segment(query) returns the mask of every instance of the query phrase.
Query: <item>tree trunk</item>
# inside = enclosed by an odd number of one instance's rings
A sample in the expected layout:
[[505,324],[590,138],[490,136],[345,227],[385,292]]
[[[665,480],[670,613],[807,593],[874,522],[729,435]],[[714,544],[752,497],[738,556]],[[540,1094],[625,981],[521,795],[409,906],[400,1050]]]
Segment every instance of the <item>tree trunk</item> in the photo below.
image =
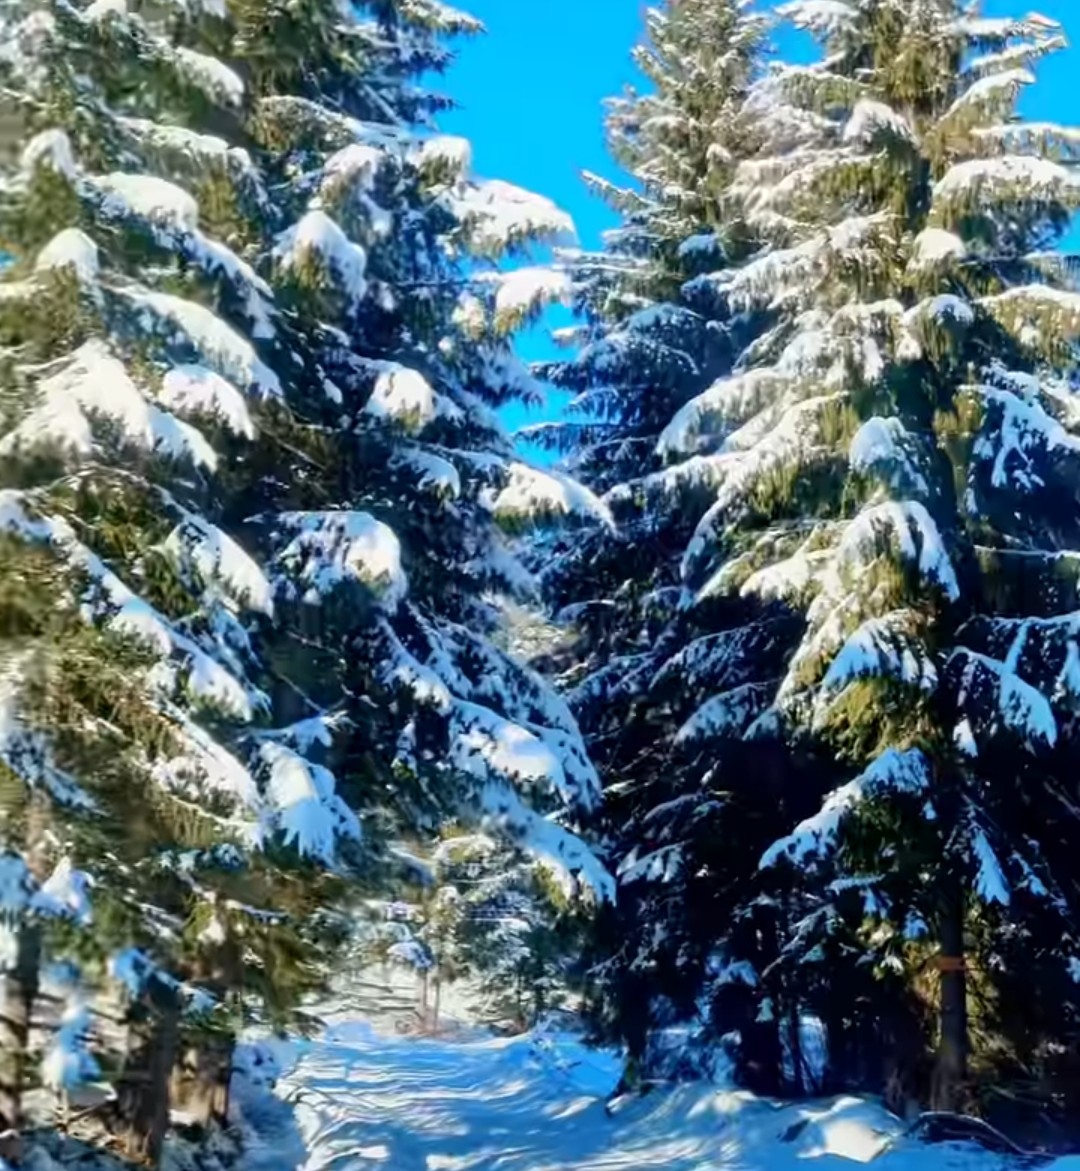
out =
[[117,1110],[120,1134],[129,1157],[158,1166],[170,1118],[170,1079],[177,1055],[179,1040],[180,1008],[175,990],[155,979],[150,982],[144,1001],[138,1007],[138,1018],[133,1023],[131,1043],[117,1089]]
[[224,1127],[228,1122],[229,1095],[235,1039],[231,1034],[215,1034],[200,1039],[199,1043],[187,1046],[182,1053],[173,1072],[170,1085],[170,1097],[173,1107],[187,1115],[193,1124],[205,1128]]
[[[0,972],[0,1134],[13,1132],[17,1136],[22,1126],[22,1094],[24,1088],[33,1008],[39,992],[42,939],[40,926],[33,922],[23,921],[16,925],[15,965],[11,971]],[[47,871],[45,849],[50,821],[49,806],[39,791],[31,790],[26,810],[26,821],[23,831],[26,864],[36,883],[44,881]],[[9,1137],[4,1146],[12,1144]]]
[[799,1004],[798,999],[793,999],[789,1011],[787,1024],[789,1035],[789,1048],[791,1056],[792,1074],[792,1082],[791,1091],[795,1097],[801,1097],[806,1089],[803,1076],[804,1072],[804,1061],[802,1049],[801,1024]]
[[442,982],[440,976],[436,974],[435,981],[435,986],[433,1012],[431,1028],[433,1035],[437,1035],[438,1029],[440,1011]]
[[21,1101],[25,1080],[32,1009],[38,992],[41,943],[40,928],[23,922],[17,929],[16,960],[14,968],[0,976],[0,1133],[7,1131],[18,1132],[22,1125]]
[[533,1016],[530,1024],[534,1025],[542,1018],[546,1007],[544,989],[542,979],[538,976],[534,983],[533,1004]]
[[951,896],[943,910],[939,927],[940,941],[940,1037],[932,1093],[932,1106],[934,1110],[953,1111],[961,1109],[963,1089],[967,1073],[968,1033],[967,1010],[967,987],[964,950],[964,902],[959,887]]

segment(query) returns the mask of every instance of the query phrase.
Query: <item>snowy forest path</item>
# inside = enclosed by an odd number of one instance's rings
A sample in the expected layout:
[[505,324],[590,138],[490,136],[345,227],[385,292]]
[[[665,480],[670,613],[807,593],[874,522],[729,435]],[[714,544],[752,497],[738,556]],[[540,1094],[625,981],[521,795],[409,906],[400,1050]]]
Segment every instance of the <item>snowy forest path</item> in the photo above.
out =
[[808,1171],[806,1159],[814,1159],[812,1171],[850,1171],[871,1158],[879,1171],[1004,1171],[1010,1163],[984,1151],[903,1141],[885,1149],[903,1126],[879,1106],[853,1097],[792,1105],[700,1085],[657,1091],[608,1116],[603,1102],[617,1075],[612,1059],[564,1038],[420,1040],[379,1033],[366,1024],[334,1025],[322,1039],[298,1045],[295,1064],[277,1085],[277,1099],[265,1099],[257,1116],[244,1107],[257,1144],[244,1161],[248,1171],[588,1171]]

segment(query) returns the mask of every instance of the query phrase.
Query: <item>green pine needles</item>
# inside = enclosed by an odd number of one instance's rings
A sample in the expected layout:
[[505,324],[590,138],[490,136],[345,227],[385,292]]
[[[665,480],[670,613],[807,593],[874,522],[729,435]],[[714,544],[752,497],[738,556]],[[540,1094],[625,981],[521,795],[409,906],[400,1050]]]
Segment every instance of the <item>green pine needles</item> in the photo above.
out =
[[[693,1023],[680,1063],[731,1061],[748,1084],[777,1092],[873,1085],[956,1109],[978,1105],[999,1078],[1059,1077],[1076,1028],[1075,948],[1078,902],[1069,859],[1080,831],[1069,794],[1077,648],[1071,566],[1077,541],[1074,367],[1080,297],[1060,241],[1080,198],[1071,129],[1025,122],[1015,107],[1041,59],[1064,45],[1058,26],[1040,17],[988,19],[954,0],[854,0],[779,4],[773,16],[812,33],[823,47],[819,61],[797,68],[766,57],[761,19],[744,4],[669,4],[649,17],[649,40],[638,52],[652,89],[612,105],[614,151],[638,183],[605,256],[564,258],[586,316],[577,353],[551,370],[588,421],[544,431],[609,505],[619,529],[544,549],[549,597],[578,628],[578,663],[571,698],[604,776],[621,898],[612,957],[600,971],[598,1009],[659,1067],[670,1060],[665,1024]],[[1054,998],[1054,1019],[1015,992],[1020,972]],[[627,1018],[642,995],[652,1003],[651,1036]]]

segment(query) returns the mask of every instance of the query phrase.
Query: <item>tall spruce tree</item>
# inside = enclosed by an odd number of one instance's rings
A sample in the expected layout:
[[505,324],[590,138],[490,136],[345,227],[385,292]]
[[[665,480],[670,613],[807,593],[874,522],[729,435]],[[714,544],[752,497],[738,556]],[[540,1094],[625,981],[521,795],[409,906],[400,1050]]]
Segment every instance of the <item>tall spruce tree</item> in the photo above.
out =
[[[4,839],[14,878],[26,870],[4,1003],[24,1006],[12,1042],[4,1122],[17,1127],[28,1017],[44,959],[77,955],[91,989],[113,977],[125,987],[130,1037],[106,1067],[117,1085],[117,1120],[134,1152],[157,1158],[168,1117],[168,1080],[188,1037],[199,1043],[245,1016],[244,992],[278,1019],[319,976],[311,913],[330,892],[301,856],[336,862],[337,844],[358,838],[358,822],[336,795],[331,774],[281,770],[259,627],[273,612],[272,590],[264,567],[250,554],[237,502],[265,463],[283,451],[272,427],[283,383],[256,351],[271,348],[277,327],[270,288],[251,268],[267,194],[248,153],[207,132],[236,130],[243,83],[226,66],[179,40],[221,25],[217,9],[29,4],[7,5],[4,30],[6,165],[1,214],[8,265],[3,286],[3,479],[5,719],[3,723]],[[66,906],[83,931],[49,941],[42,924]],[[305,827],[321,817],[337,831],[316,841]],[[71,894],[93,884],[93,912]],[[228,1051],[211,1076],[228,1084]],[[51,899],[56,874],[72,889]]]
[[[544,432],[576,447],[626,544],[606,563],[600,533],[590,546],[564,547],[547,576],[552,596],[585,635],[571,695],[606,775],[613,853],[621,861],[615,955],[600,970],[605,1005],[617,1012],[638,1056],[648,1056],[646,1029],[674,1016],[703,1018],[743,1078],[763,1088],[880,1085],[892,1072],[909,1092],[941,1105],[960,1105],[972,1047],[994,1077],[1034,1071],[1065,1086],[1076,988],[1072,983],[1076,888],[1067,865],[1077,830],[1068,788],[1074,691],[1072,383],[1077,304],[1070,258],[1056,251],[1080,191],[1071,168],[1077,136],[1066,128],[1025,122],[1015,111],[1038,59],[1062,46],[1052,20],[986,18],[953,0],[788,3],[778,13],[822,37],[823,60],[810,66],[777,66],[755,79],[750,62],[732,96],[724,127],[744,128],[714,154],[725,159],[710,235],[690,234],[675,255],[700,257],[709,246],[715,270],[676,285],[679,318],[624,273],[656,272],[676,212],[679,169],[661,170],[665,153],[637,156],[643,194],[628,195],[610,261],[574,265],[580,288],[607,291],[587,306],[579,356],[551,372],[591,408],[593,420]],[[630,352],[666,355],[685,381],[697,364],[703,321],[719,331],[732,350],[719,377],[689,400]],[[640,127],[623,107],[614,125],[637,145],[681,125],[651,68],[657,92]],[[691,12],[733,10],[733,5],[673,5],[650,26],[661,45]],[[1044,989],[1055,1020],[1017,992],[1022,978]],[[670,179],[649,219],[649,166]],[[693,75],[694,41],[667,68]],[[640,999],[652,1001],[653,1020],[624,1010]],[[610,440],[610,479],[595,455]],[[667,412],[667,422],[639,422],[644,411]]]
[[476,818],[604,890],[607,876],[564,822],[598,790],[572,718],[541,682],[492,648],[487,592],[528,588],[497,524],[598,508],[586,491],[518,462],[491,409],[534,389],[512,358],[507,335],[561,285],[539,269],[501,275],[493,260],[569,225],[550,203],[505,184],[470,179],[466,143],[435,137],[424,124],[446,102],[414,82],[448,60],[439,38],[475,24],[437,3],[101,2],[79,5],[26,0],[4,9],[5,150],[1,220],[9,262],[0,291],[2,508],[0,748],[5,1053],[0,1098],[5,1126],[19,1126],[18,1098],[26,1077],[27,1020],[43,959],[78,955],[89,990],[113,978],[126,988],[131,1035],[111,1076],[130,1148],[155,1159],[168,1121],[168,1079],[190,1084],[214,1112],[229,1059],[208,1065],[199,1051],[257,1011],[282,1024],[322,975],[344,876],[386,882],[381,845],[403,829],[430,833],[450,814]]
[[[690,284],[686,294],[737,313],[767,312],[772,320],[732,373],[678,412],[660,440],[666,451],[692,451],[703,435],[721,438],[720,452],[646,480],[644,492],[662,492],[689,474],[715,495],[683,557],[683,583],[695,596],[752,599],[781,608],[806,626],[745,736],[774,743],[789,756],[811,750],[834,774],[820,809],[764,851],[760,876],[778,891],[779,953],[768,970],[754,972],[763,1016],[789,1013],[788,1049],[797,1054],[805,1012],[823,1020],[833,1076],[860,1081],[879,1076],[856,1028],[868,1008],[923,1028],[938,1050],[932,1079],[916,1088],[939,1106],[965,1105],[970,1052],[996,1077],[1034,1068],[1049,1074],[1075,1028],[1074,948],[1077,892],[1068,859],[1079,830],[1068,790],[1075,688],[1073,659],[1076,438],[1070,381],[1078,302],[1069,258],[1054,250],[1077,203],[1074,132],[1021,119],[1015,105],[1038,60],[1063,45],[1058,26],[1043,18],[989,19],[952,0],[854,0],[835,5],[787,4],[780,13],[822,37],[824,58],[810,67],[779,67],[757,86],[756,105],[806,134],[799,150],[765,150],[737,166],[732,190],[763,249],[748,265],[727,266]],[[1054,1022],[1015,995],[1021,977],[1054,1000]],[[700,719],[731,702],[722,688]]]
[[[694,0],[649,11],[647,40],[634,55],[651,88],[610,102],[608,129],[612,153],[636,182],[630,191],[593,181],[623,214],[602,255],[564,257],[585,322],[574,335],[577,354],[542,371],[557,384],[578,391],[570,408],[584,418],[533,428],[531,436],[569,453],[568,465],[591,487],[602,492],[617,525],[540,544],[548,599],[574,627],[574,649],[552,661],[567,670],[570,698],[605,778],[608,845],[620,871],[619,910],[607,918],[612,952],[597,970],[597,1001],[604,1023],[627,1039],[634,1064],[689,1069],[712,1060],[720,1033],[757,1030],[757,1009],[747,987],[748,957],[769,949],[771,911],[760,905],[742,920],[732,913],[753,890],[756,859],[781,828],[786,775],[770,747],[738,740],[781,675],[784,655],[800,629],[787,614],[768,612],[754,603],[688,595],[681,578],[682,553],[714,495],[695,473],[723,437],[703,434],[685,454],[664,444],[665,429],[689,401],[731,372],[740,354],[769,321],[766,313],[731,313],[724,305],[691,300],[683,287],[723,261],[735,266],[750,260],[758,244],[730,190],[738,163],[770,143],[779,151],[799,146],[805,129],[767,117],[754,100],[766,28],[762,15],[733,0]],[[690,1023],[700,1044],[672,1053],[656,1042],[665,1023]],[[659,492],[646,476],[672,465]],[[723,687],[732,692],[726,703],[700,707]],[[763,1070],[755,1084],[779,1090],[777,1078]]]
[[[323,454],[300,470],[264,527],[275,560],[286,574],[282,601],[308,688],[336,690],[348,720],[343,749],[350,777],[376,773],[360,800],[373,810],[372,832],[383,839],[449,818],[488,823],[601,890],[608,881],[590,853],[558,820],[594,805],[599,789],[571,714],[542,681],[499,651],[489,637],[499,619],[492,595],[528,592],[532,585],[503,531],[537,520],[604,513],[595,497],[572,482],[519,461],[494,412],[538,389],[512,353],[511,334],[564,288],[561,275],[534,267],[500,268],[499,261],[571,230],[567,217],[546,200],[502,182],[474,178],[466,141],[436,134],[426,125],[446,100],[417,87],[416,79],[446,63],[441,34],[473,30],[475,22],[435,3],[361,6],[352,20],[331,3],[314,23],[328,37],[328,49],[298,66],[258,64],[253,124],[282,217],[267,261],[290,329],[303,426]],[[292,6],[237,6],[241,43],[290,44]]]

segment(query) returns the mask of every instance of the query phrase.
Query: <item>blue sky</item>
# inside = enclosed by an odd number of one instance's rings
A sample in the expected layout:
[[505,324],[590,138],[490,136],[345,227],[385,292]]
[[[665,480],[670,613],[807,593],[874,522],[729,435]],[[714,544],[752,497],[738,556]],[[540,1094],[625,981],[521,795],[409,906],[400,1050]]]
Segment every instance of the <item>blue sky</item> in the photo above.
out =
[[[480,175],[510,181],[547,196],[573,216],[583,246],[598,247],[601,232],[617,221],[605,204],[587,193],[580,177],[582,169],[618,177],[606,154],[602,124],[602,100],[621,91],[634,72],[630,54],[641,29],[643,6],[636,0],[458,0],[459,5],[484,21],[488,34],[459,43],[459,58],[445,80],[446,89],[461,107],[441,120],[442,129],[468,137],[474,145],[474,167]],[[548,341],[546,325],[521,336],[518,349],[529,360],[558,353]],[[515,407],[505,412],[505,424],[511,428],[556,414],[565,397],[553,394],[546,408],[530,413]],[[551,314],[552,319],[564,324],[564,314]]]
[[[634,0],[459,0],[460,5],[485,22],[488,34],[460,44],[458,60],[445,80],[445,87],[461,108],[442,118],[443,129],[472,139],[477,173],[515,183],[549,196],[573,216],[584,247],[598,246],[601,232],[615,221],[603,202],[590,196],[579,179],[582,169],[619,178],[604,149],[601,102],[635,80],[630,52],[640,35],[646,3]],[[1023,109],[1030,117],[1080,122],[1080,104],[1075,97],[1080,66],[1080,0],[984,0],[986,16],[1023,15],[1033,8],[1062,24],[1073,47],[1050,58],[1039,69],[1039,84],[1027,91]],[[528,359],[552,353],[543,329],[522,338],[521,353]],[[536,417],[548,417],[559,408],[555,401]],[[508,426],[521,425],[522,414],[510,413]]]

